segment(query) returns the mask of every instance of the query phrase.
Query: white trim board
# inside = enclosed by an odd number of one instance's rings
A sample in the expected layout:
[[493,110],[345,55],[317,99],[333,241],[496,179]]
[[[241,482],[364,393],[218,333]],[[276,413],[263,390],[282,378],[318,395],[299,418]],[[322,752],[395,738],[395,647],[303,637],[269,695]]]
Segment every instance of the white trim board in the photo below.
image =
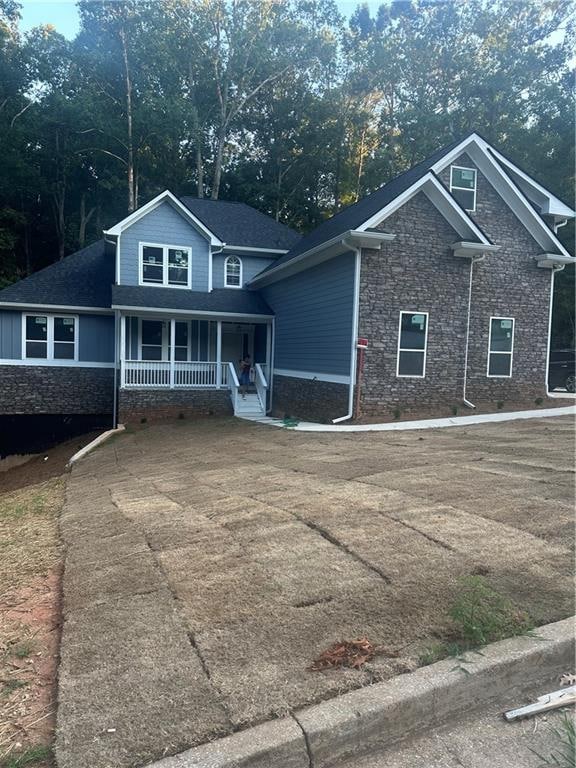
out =
[[509,177],[497,161],[492,153],[492,149],[488,143],[476,134],[472,134],[432,166],[432,173],[438,174],[451,164],[461,155],[466,152],[479,170],[534,238],[545,252],[556,252],[568,257],[572,258],[540,216],[534,209],[523,193]]
[[25,359],[0,359],[0,366],[16,366],[39,367],[65,367],[94,368],[114,368],[116,364],[113,362],[96,362],[65,360],[52,360],[27,358]]
[[165,190],[140,208],[109,229],[104,231],[104,235],[115,236],[119,236],[124,231],[142,218],[165,202],[168,202],[179,213],[191,223],[204,235],[211,245],[224,247],[224,243],[213,233],[179,200],[168,190]]
[[475,239],[480,243],[489,246],[493,245],[465,211],[461,208],[443,185],[432,172],[428,172],[411,186],[363,223],[356,229],[363,231],[374,228],[383,222],[419,192],[422,191],[430,201],[459,234],[466,239]]
[[141,306],[121,305],[113,305],[113,309],[119,310],[123,312],[130,311],[128,312],[160,315],[158,314],[181,315],[190,316],[193,320],[194,316],[205,317],[215,320],[222,318],[242,318],[248,321],[267,321],[273,318],[273,315],[266,315],[239,313],[232,313],[212,311],[189,310],[170,308]]
[[350,375],[346,375],[330,374],[306,371],[276,368],[273,371],[273,375],[294,378],[303,379],[311,381],[318,381],[348,385],[350,384],[351,379]]
[[13,310],[19,312],[25,310],[38,310],[47,313],[57,313],[61,311],[70,312],[92,314],[106,314],[113,315],[114,311],[110,308],[94,307],[88,307],[72,305],[58,305],[30,303],[0,302],[0,309],[9,310]]

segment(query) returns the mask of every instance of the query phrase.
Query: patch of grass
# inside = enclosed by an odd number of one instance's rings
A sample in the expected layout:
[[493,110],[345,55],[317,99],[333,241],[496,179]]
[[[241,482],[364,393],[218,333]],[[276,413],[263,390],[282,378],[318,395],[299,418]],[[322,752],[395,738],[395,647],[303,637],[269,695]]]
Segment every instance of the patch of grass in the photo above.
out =
[[453,405],[451,409],[452,414],[453,416],[457,416],[459,411],[459,409],[457,405]]
[[28,685],[29,684],[25,681],[14,679],[2,681],[2,695],[9,696],[13,692]]
[[29,657],[33,652],[35,647],[33,642],[29,640],[25,640],[15,645],[12,651],[13,655],[17,657],[15,658],[22,659]]
[[400,418],[402,412],[400,408],[396,407],[393,411],[393,416],[396,420]]
[[496,402],[496,406],[498,410],[501,410],[504,406],[504,401],[500,400]]
[[544,401],[542,397],[537,397],[534,402],[536,406],[540,406],[542,405]]
[[557,740],[557,746],[554,752],[551,753],[549,757],[544,756],[532,749],[531,751],[542,761],[542,766],[556,766],[556,768],[576,768],[576,724],[573,718],[569,714],[565,713],[561,722],[560,727],[553,731]]
[[465,645],[465,649],[472,649],[504,638],[529,633],[535,626],[527,613],[517,607],[514,603],[491,587],[483,576],[469,576],[461,579],[461,590],[450,611],[450,616],[456,625]]
[[13,755],[0,763],[0,768],[25,768],[29,766],[37,765],[43,762],[52,760],[53,754],[50,746],[39,745],[28,749],[18,755]]

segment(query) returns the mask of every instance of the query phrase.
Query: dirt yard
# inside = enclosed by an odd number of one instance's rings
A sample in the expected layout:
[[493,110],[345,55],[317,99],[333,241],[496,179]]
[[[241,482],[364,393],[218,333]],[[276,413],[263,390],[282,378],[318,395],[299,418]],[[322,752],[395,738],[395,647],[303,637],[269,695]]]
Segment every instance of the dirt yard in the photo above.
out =
[[62,567],[62,555],[58,531],[58,519],[64,500],[64,467],[70,456],[94,436],[90,435],[73,439],[17,465],[21,458],[5,461],[0,470],[0,766],[8,768],[46,768],[53,765],[52,750],[56,705],[55,685],[60,633],[60,586]]
[[[455,636],[450,610],[462,588],[460,578],[476,574],[540,625],[573,613],[572,567],[574,480],[573,418],[556,418],[420,432],[333,434],[291,432],[232,420],[180,421],[127,433],[111,441],[75,467],[69,480],[61,527],[67,549],[57,751],[60,768],[134,766],[360,686],[412,670]],[[333,643],[363,637],[384,650],[359,669],[310,670],[315,659]]]

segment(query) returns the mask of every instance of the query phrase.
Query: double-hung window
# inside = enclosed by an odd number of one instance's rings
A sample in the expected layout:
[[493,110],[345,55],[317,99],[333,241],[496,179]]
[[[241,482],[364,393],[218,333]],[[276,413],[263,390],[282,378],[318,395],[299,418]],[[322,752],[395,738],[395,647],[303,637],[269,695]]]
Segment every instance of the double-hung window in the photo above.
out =
[[140,243],[140,283],[153,285],[190,288],[191,284],[191,248],[185,247]]
[[456,166],[451,166],[450,171],[450,190],[453,196],[465,210],[472,212],[476,211],[476,196],[477,174],[476,169]]
[[225,270],[225,287],[240,288],[242,287],[242,264],[241,259],[237,256],[228,256],[225,260],[224,268]]
[[425,374],[428,325],[428,313],[418,312],[408,312],[402,311],[400,315],[397,363],[397,377],[416,377],[423,378]]
[[24,318],[23,339],[23,358],[41,360],[70,360],[74,361],[78,359],[78,344],[77,317],[73,316],[38,314],[39,315],[25,314]]
[[512,374],[513,348],[514,340],[514,318],[509,318],[491,317],[489,331],[489,343],[487,375],[490,377],[500,377],[509,378]]

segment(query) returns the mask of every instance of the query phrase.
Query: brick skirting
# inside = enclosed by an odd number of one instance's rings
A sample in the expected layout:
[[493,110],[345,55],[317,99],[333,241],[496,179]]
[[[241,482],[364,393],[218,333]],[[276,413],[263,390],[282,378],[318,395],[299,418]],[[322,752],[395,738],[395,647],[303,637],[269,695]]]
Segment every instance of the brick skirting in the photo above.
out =
[[279,417],[290,416],[317,422],[328,422],[346,414],[348,409],[349,385],[309,379],[296,378],[276,375],[274,379],[273,406],[273,413]]
[[85,368],[78,366],[50,366],[6,365],[0,367],[0,415],[23,414],[33,415],[37,414],[68,415],[85,414],[112,414],[114,397],[114,372],[112,368]]
[[178,390],[120,389],[118,399],[118,419],[120,423],[139,423],[145,420],[149,422],[172,418],[219,416],[228,416],[233,414],[233,410],[229,391],[225,389],[219,390]]

